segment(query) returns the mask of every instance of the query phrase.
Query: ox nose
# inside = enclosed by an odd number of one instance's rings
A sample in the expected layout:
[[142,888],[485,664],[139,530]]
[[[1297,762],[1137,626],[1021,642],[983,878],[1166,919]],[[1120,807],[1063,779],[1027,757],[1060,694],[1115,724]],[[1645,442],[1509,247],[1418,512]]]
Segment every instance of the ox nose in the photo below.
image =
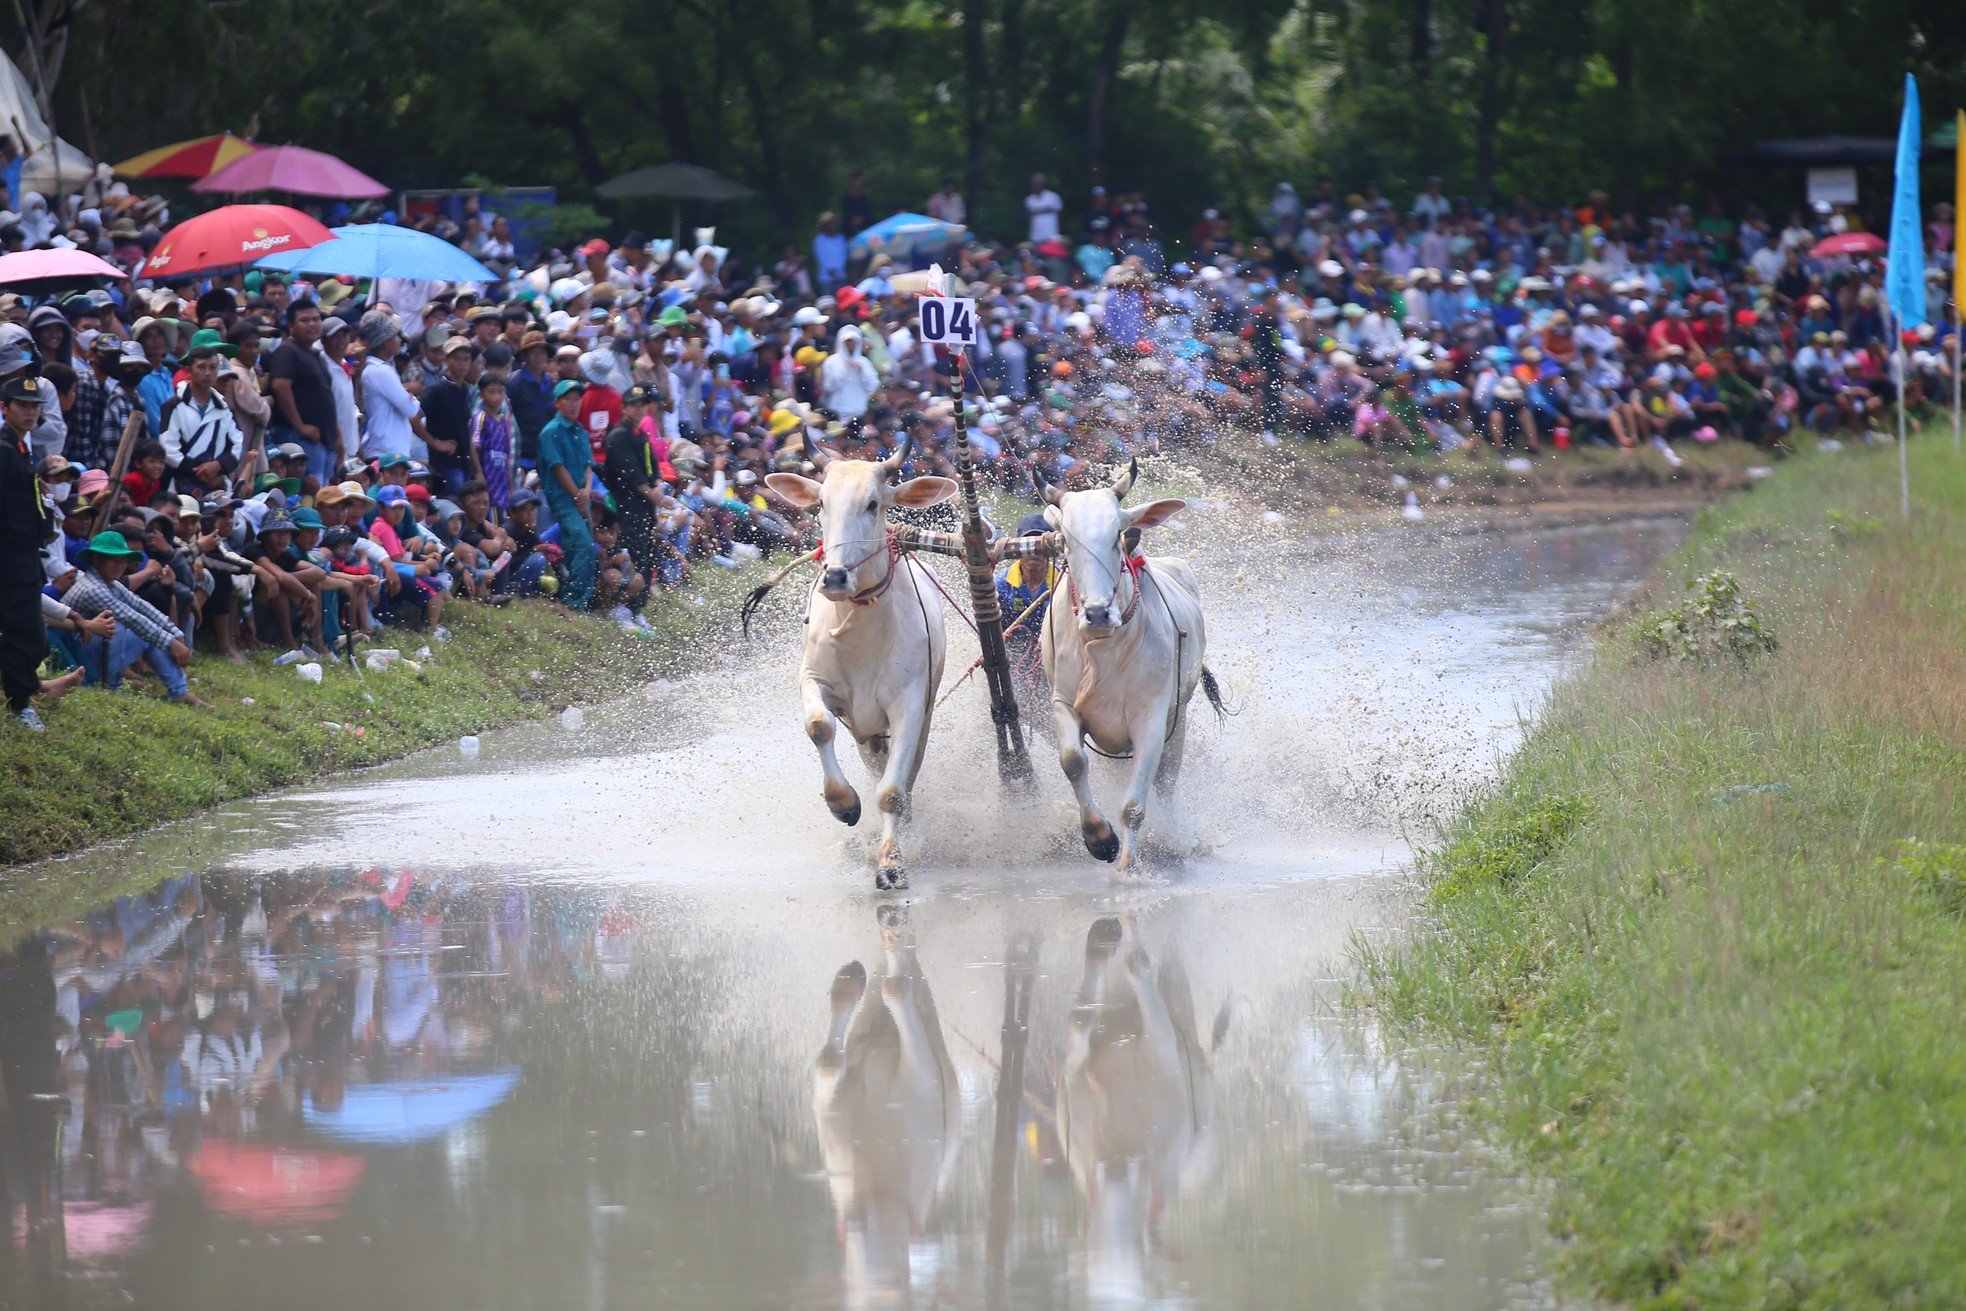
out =
[[827,568],[822,576],[822,586],[825,591],[844,591],[848,585],[848,575],[845,568]]
[[1104,603],[1093,603],[1085,605],[1083,613],[1084,618],[1089,627],[1102,628],[1109,626],[1111,615],[1109,606]]

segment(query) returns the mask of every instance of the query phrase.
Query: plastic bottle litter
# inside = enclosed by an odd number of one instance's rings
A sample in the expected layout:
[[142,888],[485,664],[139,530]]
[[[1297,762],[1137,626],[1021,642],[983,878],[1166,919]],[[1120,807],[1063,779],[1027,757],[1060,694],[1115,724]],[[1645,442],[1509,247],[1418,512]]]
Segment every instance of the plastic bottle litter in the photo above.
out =
[[296,648],[285,652],[274,659],[272,663],[276,667],[284,667],[303,660],[303,653]]
[[371,672],[384,672],[401,660],[400,650],[392,648],[378,648],[370,651],[364,660],[365,668]]
[[459,738],[458,746],[460,756],[465,759],[474,759],[478,757],[480,752],[480,739],[474,735],[466,735]]
[[1752,480],[1760,480],[1772,475],[1773,471],[1772,466],[1751,466],[1745,469],[1745,476]]
[[1454,485],[1453,479],[1448,475],[1443,473],[1435,476],[1433,480],[1433,484],[1437,489],[1444,490],[1451,489]]
[[1401,512],[1403,518],[1409,521],[1419,521],[1424,519],[1424,513],[1420,508],[1417,502],[1417,494],[1410,491],[1406,493],[1405,504]]
[[306,662],[295,666],[296,671],[303,680],[316,684],[321,683],[323,678],[323,668],[321,664],[313,662]]
[[1411,486],[1410,480],[1403,475],[1395,473],[1391,477],[1391,481],[1392,485],[1395,489],[1403,491],[1407,489]]
[[578,732],[583,728],[585,720],[584,712],[579,706],[569,706],[564,709],[559,717],[559,721],[564,730],[571,732]]
[[251,707],[257,704],[256,699],[252,697],[241,697],[241,705]]
[[344,727],[341,723],[334,721],[325,721],[320,721],[323,728],[333,733],[338,733],[342,732]]
[[1504,467],[1508,472],[1518,474],[1529,474],[1533,468],[1532,462],[1526,457],[1517,456],[1506,459]]
[[762,552],[760,548],[750,543],[734,543],[731,548],[731,556],[741,560],[755,561],[762,557]]
[[1830,453],[1839,452],[1843,447],[1843,443],[1838,439],[1824,438],[1817,441],[1816,446],[1818,451]]
[[423,645],[415,653],[415,659],[419,661],[430,662],[433,658],[433,653],[429,645]]

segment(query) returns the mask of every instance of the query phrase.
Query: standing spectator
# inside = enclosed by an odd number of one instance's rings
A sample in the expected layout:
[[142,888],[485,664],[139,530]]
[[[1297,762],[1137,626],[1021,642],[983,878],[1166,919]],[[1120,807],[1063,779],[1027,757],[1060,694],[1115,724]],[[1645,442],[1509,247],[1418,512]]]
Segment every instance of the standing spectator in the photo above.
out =
[[272,417],[272,403],[263,390],[258,368],[261,340],[259,323],[251,318],[240,318],[226,330],[226,340],[232,348],[223,368],[236,378],[226,394],[249,451],[262,449],[264,436]]
[[394,317],[383,311],[370,311],[359,324],[367,348],[361,376],[363,396],[367,407],[361,454],[372,461],[388,455],[408,459],[414,438],[412,420],[421,412],[417,399],[408,392],[396,368],[395,359],[401,347],[401,335]]
[[297,441],[307,452],[307,472],[323,484],[331,480],[335,468],[345,456],[338,431],[338,419],[327,361],[315,348],[323,329],[320,309],[312,300],[291,301],[286,312],[288,339],[268,357],[267,368],[274,402],[268,440],[275,442]]
[[165,410],[161,440],[166,464],[179,494],[189,494],[202,500],[220,492],[238,470],[244,453],[244,439],[228,405],[218,390],[220,353],[213,345],[202,343],[186,353],[187,380]]
[[839,217],[829,210],[819,216],[818,229],[812,244],[813,266],[818,286],[822,291],[839,287],[845,281],[848,252],[848,240],[840,230]]
[[38,669],[47,650],[40,589],[45,580],[39,551],[54,534],[55,527],[39,489],[29,453],[28,435],[40,420],[40,394],[23,375],[0,384],[0,413],[6,427],[0,434],[0,675],[10,715],[25,728],[39,733],[45,728],[30,699],[39,691]]
[[1416,198],[1409,212],[1414,221],[1424,229],[1430,231],[1437,230],[1452,215],[1452,202],[1442,193],[1442,181],[1437,175],[1428,178],[1425,191]]
[[925,212],[931,217],[947,223],[962,225],[966,223],[966,208],[964,199],[953,180],[945,179],[942,183],[940,189],[929,197],[925,205]]
[[586,517],[589,500],[588,482],[592,464],[592,452],[586,433],[578,421],[584,386],[579,380],[568,379],[556,384],[553,395],[557,415],[540,432],[538,464],[549,507],[559,525],[568,578],[561,599],[574,610],[585,610],[593,594],[597,557],[596,548]]
[[855,169],[850,176],[848,187],[842,198],[841,211],[845,224],[846,235],[850,237],[859,233],[873,222],[874,216],[871,200],[866,193],[867,176],[864,170]]
[[488,372],[478,382],[479,404],[471,420],[470,443],[474,479],[486,483],[488,504],[505,511],[516,465],[513,417],[507,400],[508,380]]
[[1060,234],[1060,216],[1063,206],[1060,196],[1048,187],[1044,173],[1033,173],[1030,182],[1030,189],[1023,202],[1029,221],[1027,238],[1033,245],[1057,240]]
[[844,423],[853,424],[866,413],[870,400],[879,387],[879,377],[864,353],[860,329],[849,324],[840,330],[833,351],[822,366],[822,404]]
[[[360,450],[361,445],[360,418],[354,383],[347,359],[347,351],[353,335],[353,326],[347,317],[332,315],[324,319],[319,348],[329,367],[329,377],[335,400],[336,424],[335,432],[343,455]],[[246,384],[243,380],[234,393],[243,397],[246,393]],[[246,344],[241,343],[241,361],[245,359]],[[235,401],[235,409],[243,408],[242,402]],[[255,335],[252,349],[257,350],[257,339]]]
[[512,375],[508,391],[517,442],[515,455],[523,466],[531,467],[534,461],[538,434],[555,413],[551,392],[552,380],[548,377],[549,345],[544,333],[529,331],[522,336],[517,351],[518,367]]
[[448,339],[443,349],[444,375],[426,389],[421,400],[431,467],[443,495],[453,499],[469,475],[472,392],[466,381],[474,355],[470,341],[460,336]]

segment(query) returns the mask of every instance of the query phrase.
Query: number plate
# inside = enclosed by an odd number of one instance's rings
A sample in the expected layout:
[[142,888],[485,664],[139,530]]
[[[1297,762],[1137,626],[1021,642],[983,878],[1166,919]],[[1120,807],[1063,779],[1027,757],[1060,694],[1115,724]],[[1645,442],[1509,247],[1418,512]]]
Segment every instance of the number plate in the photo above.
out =
[[917,302],[921,338],[924,342],[960,349],[973,347],[978,339],[979,331],[975,301],[971,298],[924,297]]

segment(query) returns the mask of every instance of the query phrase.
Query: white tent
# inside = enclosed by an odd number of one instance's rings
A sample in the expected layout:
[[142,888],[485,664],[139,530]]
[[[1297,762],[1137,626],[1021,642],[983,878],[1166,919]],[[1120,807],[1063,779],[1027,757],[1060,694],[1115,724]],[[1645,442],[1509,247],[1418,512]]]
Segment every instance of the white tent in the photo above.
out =
[[[22,188],[53,196],[58,190],[75,191],[93,173],[94,163],[79,149],[55,136],[39,112],[30,84],[11,59],[0,53],[0,132],[14,136],[26,156],[22,171]],[[11,201],[17,209],[22,198],[15,196]]]

